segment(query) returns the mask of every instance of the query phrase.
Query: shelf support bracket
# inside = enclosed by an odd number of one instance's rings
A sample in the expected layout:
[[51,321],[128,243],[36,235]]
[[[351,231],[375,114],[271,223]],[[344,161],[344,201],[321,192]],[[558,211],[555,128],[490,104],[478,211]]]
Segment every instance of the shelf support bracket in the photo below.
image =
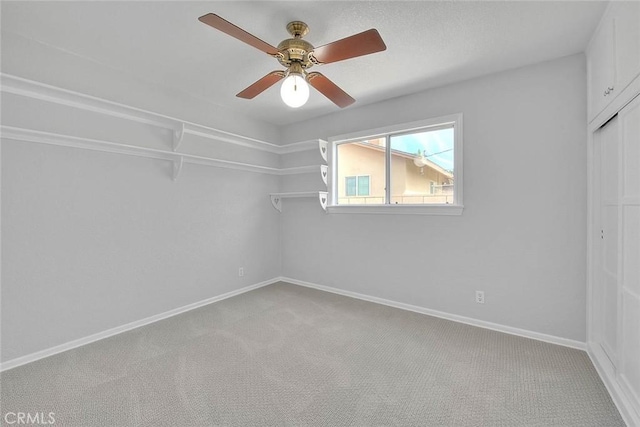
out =
[[179,147],[183,140],[185,129],[185,124],[181,123],[180,127],[178,130],[174,130],[173,135],[173,152],[177,151],[178,147]]
[[277,195],[271,195],[270,198],[273,206],[277,211],[282,212],[282,200],[281,196]]
[[326,163],[328,161],[327,158],[328,142],[323,140],[319,140],[319,147],[320,153]]
[[184,160],[183,156],[178,157],[180,158],[174,160],[173,163],[173,179],[175,182],[178,178],[181,172],[183,166]]
[[326,192],[319,192],[319,201],[322,208],[325,212],[327,211],[328,193]]
[[328,166],[326,165],[322,165],[320,166],[321,172],[321,177],[326,187],[327,185],[328,187]]

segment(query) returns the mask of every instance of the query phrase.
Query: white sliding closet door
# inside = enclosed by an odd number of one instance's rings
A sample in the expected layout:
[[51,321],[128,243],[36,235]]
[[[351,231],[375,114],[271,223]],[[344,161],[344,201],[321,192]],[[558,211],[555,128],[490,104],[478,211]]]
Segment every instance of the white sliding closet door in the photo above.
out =
[[619,125],[619,118],[615,117],[594,134],[596,161],[599,170],[597,175],[598,200],[596,214],[600,226],[596,273],[593,296],[595,305],[595,339],[609,358],[614,367],[617,363],[618,306],[619,302],[618,271],[618,223],[620,199],[619,190],[619,156],[620,152]]
[[591,319],[590,340],[595,357],[600,365],[619,388],[619,392],[635,419],[640,419],[640,96],[638,96],[607,123],[593,134],[593,215],[592,276],[590,301]]
[[636,403],[640,403],[640,95],[633,102],[622,109],[618,115],[620,121],[621,157],[621,198],[620,202],[621,270],[621,302],[620,331],[619,338],[620,344],[618,374],[620,383],[625,391]]

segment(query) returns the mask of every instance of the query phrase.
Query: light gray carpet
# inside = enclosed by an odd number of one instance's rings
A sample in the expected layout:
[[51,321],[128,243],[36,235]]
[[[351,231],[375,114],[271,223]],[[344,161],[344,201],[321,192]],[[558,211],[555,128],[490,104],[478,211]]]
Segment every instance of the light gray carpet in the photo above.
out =
[[279,282],[172,318],[2,373],[0,377],[2,412],[55,412],[56,426],[270,426],[275,425],[314,426],[372,425],[427,426],[623,426],[624,424],[585,352],[584,352]]

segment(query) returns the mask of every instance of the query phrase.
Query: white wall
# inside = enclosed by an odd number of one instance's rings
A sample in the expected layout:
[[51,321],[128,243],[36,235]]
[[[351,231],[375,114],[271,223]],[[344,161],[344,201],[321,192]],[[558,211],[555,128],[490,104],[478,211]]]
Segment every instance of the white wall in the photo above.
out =
[[[288,142],[336,135],[455,113],[464,114],[464,211],[462,216],[327,215],[308,202],[289,200],[282,214],[282,251],[283,275],[301,280],[583,342],[585,338],[586,180],[586,76],[584,55],[580,54],[375,104],[352,109],[284,128],[282,132]],[[485,290],[486,302],[483,306],[474,302],[474,290]]]

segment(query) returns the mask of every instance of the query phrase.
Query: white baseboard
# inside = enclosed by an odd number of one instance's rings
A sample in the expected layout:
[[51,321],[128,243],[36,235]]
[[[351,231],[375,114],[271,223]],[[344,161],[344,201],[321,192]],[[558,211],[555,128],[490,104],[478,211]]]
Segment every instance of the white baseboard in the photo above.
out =
[[615,377],[615,373],[605,365],[611,366],[605,354],[596,344],[589,342],[587,345],[587,352],[595,368],[603,382],[627,426],[632,427],[640,427],[640,414],[634,409],[633,405],[622,390]]
[[0,364],[0,372],[10,369],[81,346],[106,338],[164,319],[228,298],[262,287],[266,286],[281,280],[279,277],[251,285],[229,292],[190,304],[120,326],[110,329],[59,345],[10,360]]
[[522,329],[467,317],[394,301],[331,287],[303,281],[287,277],[281,277],[279,280],[297,285],[334,293],[354,298],[415,312],[488,329],[537,340],[581,350],[586,350],[586,344],[582,342]]

